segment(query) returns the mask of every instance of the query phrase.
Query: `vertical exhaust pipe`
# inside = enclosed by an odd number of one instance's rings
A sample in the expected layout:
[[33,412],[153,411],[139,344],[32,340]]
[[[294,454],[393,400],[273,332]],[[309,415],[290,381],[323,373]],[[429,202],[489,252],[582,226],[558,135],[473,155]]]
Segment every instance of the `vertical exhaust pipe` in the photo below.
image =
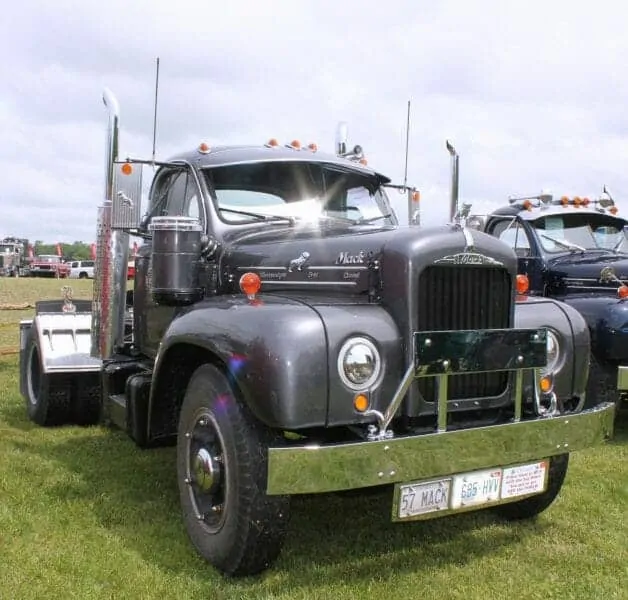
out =
[[348,127],[346,122],[339,122],[336,131],[335,148],[337,156],[344,156],[347,152]]
[[105,160],[105,190],[104,201],[98,210],[98,221],[96,243],[95,279],[93,289],[92,312],[91,344],[90,355],[104,360],[110,358],[124,342],[124,324],[126,308],[126,277],[129,249],[129,234],[121,230],[113,230],[114,165],[118,158],[119,126],[119,105],[114,95],[108,88],[103,91],[103,101],[108,110],[107,142]]
[[459,189],[459,156],[452,144],[447,139],[446,143],[446,147],[452,158],[451,165],[451,186],[450,209],[450,213],[449,217],[451,222],[453,223],[458,213]]

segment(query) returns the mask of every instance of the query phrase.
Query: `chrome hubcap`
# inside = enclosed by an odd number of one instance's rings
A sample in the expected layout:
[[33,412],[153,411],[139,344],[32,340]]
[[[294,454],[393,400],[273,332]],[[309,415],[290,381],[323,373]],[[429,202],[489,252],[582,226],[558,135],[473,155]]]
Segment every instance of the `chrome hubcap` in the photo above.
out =
[[187,474],[185,479],[190,499],[195,510],[197,519],[205,525],[208,529],[216,531],[221,527],[224,518],[223,509],[226,495],[224,471],[224,457],[222,444],[214,419],[206,412],[197,416],[191,430],[185,434],[187,449]]

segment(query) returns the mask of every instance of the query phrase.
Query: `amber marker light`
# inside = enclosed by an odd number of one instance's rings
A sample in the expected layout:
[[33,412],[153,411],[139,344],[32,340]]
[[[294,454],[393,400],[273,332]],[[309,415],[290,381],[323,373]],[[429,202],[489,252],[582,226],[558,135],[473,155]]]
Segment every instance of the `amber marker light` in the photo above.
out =
[[590,199],[587,197],[586,197],[582,199],[582,205],[585,207],[589,205],[590,203]]
[[252,300],[255,299],[255,296],[259,291],[261,287],[261,280],[258,274],[253,272],[247,272],[242,275],[239,281],[239,286],[242,292],[247,295],[248,298]]
[[552,387],[552,380],[549,376],[545,376],[541,378],[539,383],[540,389],[543,393],[548,393],[551,391]]
[[516,277],[516,289],[517,293],[521,295],[526,294],[529,288],[529,280],[527,276],[523,274],[518,274]]
[[121,168],[121,172],[125,175],[129,175],[133,172],[133,168],[131,164],[129,163],[124,163]]
[[618,212],[618,208],[616,206],[612,206],[614,207],[609,208],[609,212],[613,215],[616,215]]
[[295,139],[290,143],[290,147],[292,147],[293,149],[300,150],[301,148],[301,142]]
[[279,144],[278,140],[274,138],[271,138],[267,143],[266,145],[270,147],[277,147]]
[[617,290],[617,294],[619,298],[623,299],[628,297],[628,286],[624,285],[621,285]]
[[525,200],[522,205],[525,210],[531,211],[533,206],[531,202],[529,200]]
[[412,201],[416,203],[418,203],[420,200],[420,192],[418,191],[414,191],[412,194]]
[[355,411],[362,413],[366,412],[369,406],[369,402],[368,397],[364,394],[359,394],[354,397],[353,403]]
[[317,144],[315,143],[310,143],[307,148],[313,152],[317,152],[318,148]]
[[199,145],[198,150],[199,152],[203,154],[208,154],[210,151],[210,147],[207,143],[203,142]]
[[566,196],[562,196],[560,202],[563,207],[566,207],[569,203],[569,198]]
[[574,206],[579,206],[582,204],[582,200],[580,197],[576,196],[573,201]]

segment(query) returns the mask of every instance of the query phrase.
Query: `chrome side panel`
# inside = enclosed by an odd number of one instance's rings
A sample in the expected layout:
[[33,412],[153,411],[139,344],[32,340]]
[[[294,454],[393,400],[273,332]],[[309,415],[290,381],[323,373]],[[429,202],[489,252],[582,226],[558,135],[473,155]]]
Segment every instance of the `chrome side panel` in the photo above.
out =
[[587,448],[612,437],[615,408],[613,403],[606,403],[587,411],[558,417],[542,418],[492,426],[372,441],[324,445],[301,445],[268,448],[267,494],[295,494],[320,493],[426,479],[497,466],[504,466],[542,459]]

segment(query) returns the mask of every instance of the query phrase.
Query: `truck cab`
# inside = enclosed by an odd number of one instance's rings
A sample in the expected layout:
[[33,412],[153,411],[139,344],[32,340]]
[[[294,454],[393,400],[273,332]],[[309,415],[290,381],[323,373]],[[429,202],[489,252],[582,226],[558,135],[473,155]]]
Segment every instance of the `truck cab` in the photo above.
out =
[[628,278],[628,238],[626,234],[627,221],[618,214],[618,209],[605,187],[601,198],[592,200],[586,197],[554,197],[548,194],[511,199],[509,204],[494,211],[489,215],[469,215],[468,223],[507,243],[517,255],[518,272],[527,276],[530,283],[528,295],[555,298],[577,309],[586,318],[591,336],[592,350],[587,402],[612,401],[619,405],[620,395],[628,389],[626,370],[628,366],[628,289],[624,283]]
[[[166,161],[118,158],[118,103],[108,89],[103,96],[110,113],[104,203],[98,210],[96,269],[92,302],[74,301],[67,287],[63,298],[38,303],[34,319],[21,322],[20,385],[30,419],[39,424],[101,423],[122,429],[142,448],[169,443],[176,445],[176,474],[183,520],[194,549],[221,572],[238,577],[266,570],[278,556],[288,525],[291,496],[385,487],[392,489],[391,521],[405,522],[488,508],[507,519],[531,518],[550,506],[562,487],[571,454],[612,437],[614,406],[605,402],[584,410],[590,342],[588,326],[579,312],[548,297],[517,301],[528,284],[511,247],[491,235],[473,230],[456,220],[437,228],[400,226],[386,193],[391,179],[367,165],[361,146],[349,147],[341,135],[333,152],[323,152],[314,144],[267,142],[244,146],[213,146],[205,142]],[[144,239],[137,253],[134,289],[126,293],[130,235]],[[142,202],[143,165],[156,166],[147,204]],[[409,210],[417,199],[408,187]]]

